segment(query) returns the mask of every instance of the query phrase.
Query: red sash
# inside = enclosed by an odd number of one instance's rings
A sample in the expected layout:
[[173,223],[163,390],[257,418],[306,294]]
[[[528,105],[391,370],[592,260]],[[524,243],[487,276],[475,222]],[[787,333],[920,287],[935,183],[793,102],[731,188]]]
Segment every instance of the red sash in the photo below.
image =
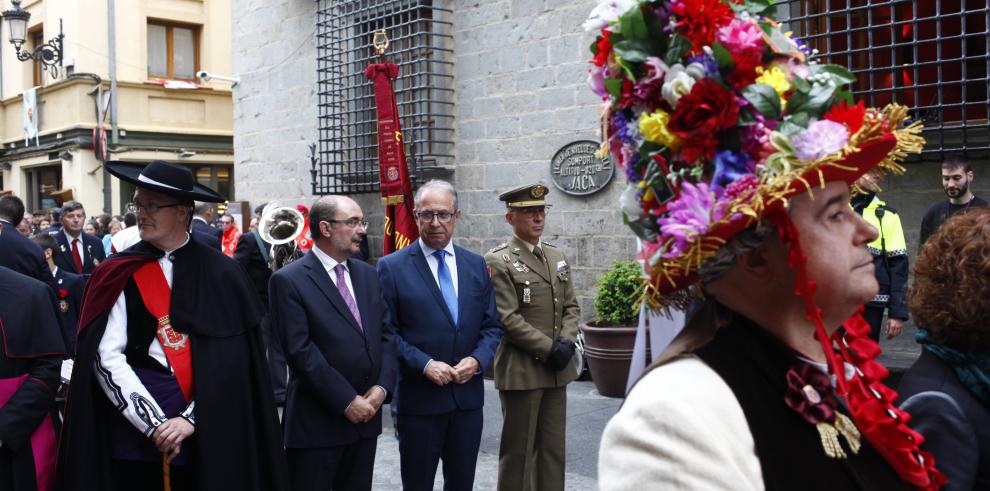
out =
[[171,366],[186,401],[191,401],[193,394],[193,377],[191,363],[191,349],[189,336],[176,331],[171,327],[169,315],[171,291],[163,272],[157,261],[150,261],[143,266],[133,275],[142,297],[145,306],[151,314],[158,319],[157,337]]

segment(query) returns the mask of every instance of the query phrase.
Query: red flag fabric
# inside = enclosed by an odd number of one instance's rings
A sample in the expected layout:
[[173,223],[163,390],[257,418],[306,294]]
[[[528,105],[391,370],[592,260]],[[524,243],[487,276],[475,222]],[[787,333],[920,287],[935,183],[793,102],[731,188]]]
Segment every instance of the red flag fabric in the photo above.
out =
[[395,251],[410,244],[419,238],[419,232],[412,208],[412,187],[402,143],[401,127],[392,82],[398,75],[400,67],[391,63],[370,64],[365,70],[364,75],[373,82],[376,103],[381,197],[386,208],[383,247],[383,256]]

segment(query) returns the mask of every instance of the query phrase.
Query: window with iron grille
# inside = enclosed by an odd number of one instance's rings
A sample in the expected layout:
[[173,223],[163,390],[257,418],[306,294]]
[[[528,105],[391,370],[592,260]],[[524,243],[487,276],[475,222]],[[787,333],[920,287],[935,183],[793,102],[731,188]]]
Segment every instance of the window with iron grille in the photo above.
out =
[[319,148],[312,172],[314,194],[373,192],[379,189],[377,118],[373,87],[363,72],[369,64],[382,62],[372,42],[376,30],[384,29],[390,41],[384,59],[399,66],[400,75],[393,83],[402,129],[402,141],[413,183],[421,181],[424,171],[453,164],[453,37],[451,0],[318,0],[317,31],[319,125]]
[[844,65],[853,71],[858,79],[851,89],[870,106],[879,107],[894,101],[910,107],[914,118],[924,122],[927,154],[984,154],[990,147],[990,130],[987,68],[990,57],[990,37],[987,32],[990,8],[985,0],[780,0],[778,4],[778,20],[787,24],[794,36],[819,52],[820,61]]

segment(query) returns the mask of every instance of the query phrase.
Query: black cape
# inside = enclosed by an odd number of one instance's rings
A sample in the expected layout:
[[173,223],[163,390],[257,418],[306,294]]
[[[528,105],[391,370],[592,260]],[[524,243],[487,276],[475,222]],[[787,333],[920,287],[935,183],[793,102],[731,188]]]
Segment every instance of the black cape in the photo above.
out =
[[[0,441],[4,442],[0,450],[0,490],[37,491],[35,462],[31,436],[47,416],[53,425],[57,423],[55,397],[59,382],[59,370],[64,354],[64,345],[54,305],[54,295],[45,284],[0,265],[0,356],[0,379],[13,379],[25,375],[29,376],[5,404],[0,404]],[[54,469],[49,467],[46,473],[50,479]],[[49,432],[52,447],[55,433]]]
[[[196,425],[194,462],[199,489],[276,490],[287,489],[287,474],[279,424],[259,329],[261,315],[258,297],[238,263],[193,238],[173,254],[173,285],[170,314],[174,329],[189,335],[191,341]],[[110,418],[122,417],[99,386],[92,368],[109,316],[108,297],[117,297],[124,285],[120,277],[144,263],[162,257],[163,252],[143,241],[101,264],[88,285],[77,343],[77,351],[59,449],[58,488],[64,490],[113,489],[123,483],[111,483],[109,431]],[[90,302],[101,307],[92,310]]]

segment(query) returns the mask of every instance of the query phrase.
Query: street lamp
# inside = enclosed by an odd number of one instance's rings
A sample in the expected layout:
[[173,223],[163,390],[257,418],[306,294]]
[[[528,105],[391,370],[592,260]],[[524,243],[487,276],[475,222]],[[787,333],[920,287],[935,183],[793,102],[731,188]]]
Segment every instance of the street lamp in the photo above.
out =
[[9,42],[14,46],[18,60],[23,61],[33,60],[42,63],[44,69],[48,70],[53,78],[57,78],[59,69],[62,65],[63,51],[63,41],[62,22],[60,18],[60,27],[58,36],[51,40],[34,48],[31,52],[20,50],[27,38],[27,25],[31,15],[30,13],[20,8],[21,0],[11,0],[12,7],[2,13],[3,20],[7,23],[9,34]]

